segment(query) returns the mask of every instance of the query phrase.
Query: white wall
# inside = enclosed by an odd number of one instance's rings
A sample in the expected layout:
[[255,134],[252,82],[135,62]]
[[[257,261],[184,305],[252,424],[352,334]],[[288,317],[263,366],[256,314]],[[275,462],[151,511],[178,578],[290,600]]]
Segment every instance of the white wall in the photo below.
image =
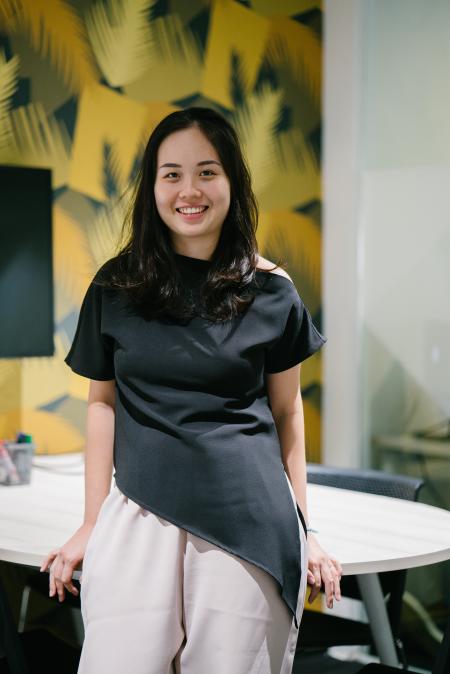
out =
[[446,0],[330,0],[325,3],[324,166],[324,331],[329,339],[324,354],[324,461],[336,465],[371,465],[371,439],[374,433],[407,431],[428,426],[450,416],[450,91],[450,3]]
[[324,63],[323,162],[324,212],[322,232],[323,248],[323,330],[328,339],[324,352],[323,432],[323,462],[331,465],[356,466],[360,464],[360,454],[362,414],[359,373],[362,362],[362,328],[360,294],[360,274],[361,244],[359,214],[360,210],[360,155],[361,85],[362,77],[360,56],[361,18],[358,0],[330,0],[324,4]]

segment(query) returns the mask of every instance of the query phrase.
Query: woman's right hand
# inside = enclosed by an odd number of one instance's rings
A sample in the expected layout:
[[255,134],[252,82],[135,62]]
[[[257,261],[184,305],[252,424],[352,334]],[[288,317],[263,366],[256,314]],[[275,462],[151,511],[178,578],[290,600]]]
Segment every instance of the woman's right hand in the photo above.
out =
[[40,570],[42,572],[48,570],[50,575],[49,584],[49,596],[53,597],[57,592],[60,602],[64,601],[66,589],[75,596],[79,594],[78,590],[73,584],[72,578],[74,570],[78,567],[83,560],[88,540],[95,525],[84,523],[66,543],[61,547],[50,552],[43,561]]

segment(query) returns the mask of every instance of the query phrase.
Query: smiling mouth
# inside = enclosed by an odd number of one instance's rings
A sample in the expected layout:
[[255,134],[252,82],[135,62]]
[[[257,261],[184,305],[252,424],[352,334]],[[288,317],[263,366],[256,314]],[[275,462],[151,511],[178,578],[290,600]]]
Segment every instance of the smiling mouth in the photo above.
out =
[[198,207],[190,207],[176,208],[176,211],[184,215],[195,215],[200,214],[204,212],[208,209],[208,206],[202,206]]

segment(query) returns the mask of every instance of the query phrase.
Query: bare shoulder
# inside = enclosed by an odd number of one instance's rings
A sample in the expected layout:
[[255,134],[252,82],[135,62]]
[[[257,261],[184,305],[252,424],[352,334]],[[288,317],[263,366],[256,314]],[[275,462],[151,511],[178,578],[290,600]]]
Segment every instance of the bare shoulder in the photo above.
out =
[[292,280],[288,273],[283,269],[279,267],[274,268],[274,263],[259,255],[258,256],[258,260],[257,269],[264,271],[270,271],[270,272],[278,275],[283,276],[289,280],[292,281]]

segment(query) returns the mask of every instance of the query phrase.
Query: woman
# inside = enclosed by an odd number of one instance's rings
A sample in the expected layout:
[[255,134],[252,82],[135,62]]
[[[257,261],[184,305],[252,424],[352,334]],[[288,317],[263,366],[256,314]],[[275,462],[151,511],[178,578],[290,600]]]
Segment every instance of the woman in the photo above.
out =
[[[98,271],[83,300],[74,341],[65,360],[76,373],[91,378],[88,400],[84,523],[65,544],[45,557],[41,570],[50,570],[50,595],[78,592],[71,575],[83,560],[81,602],[85,633],[79,673],[184,674],[286,674],[291,673],[307,582],[311,585],[310,602],[324,583],[328,606],[340,597],[341,564],[327,555],[310,532],[306,549],[307,514],[303,415],[299,385],[300,363],[326,342],[316,329],[288,274],[256,254],[257,207],[236,133],[224,118],[208,108],[192,108],[171,113],[154,129],[145,150],[132,206],[131,232],[124,248]],[[113,464],[115,483],[110,491]]]

